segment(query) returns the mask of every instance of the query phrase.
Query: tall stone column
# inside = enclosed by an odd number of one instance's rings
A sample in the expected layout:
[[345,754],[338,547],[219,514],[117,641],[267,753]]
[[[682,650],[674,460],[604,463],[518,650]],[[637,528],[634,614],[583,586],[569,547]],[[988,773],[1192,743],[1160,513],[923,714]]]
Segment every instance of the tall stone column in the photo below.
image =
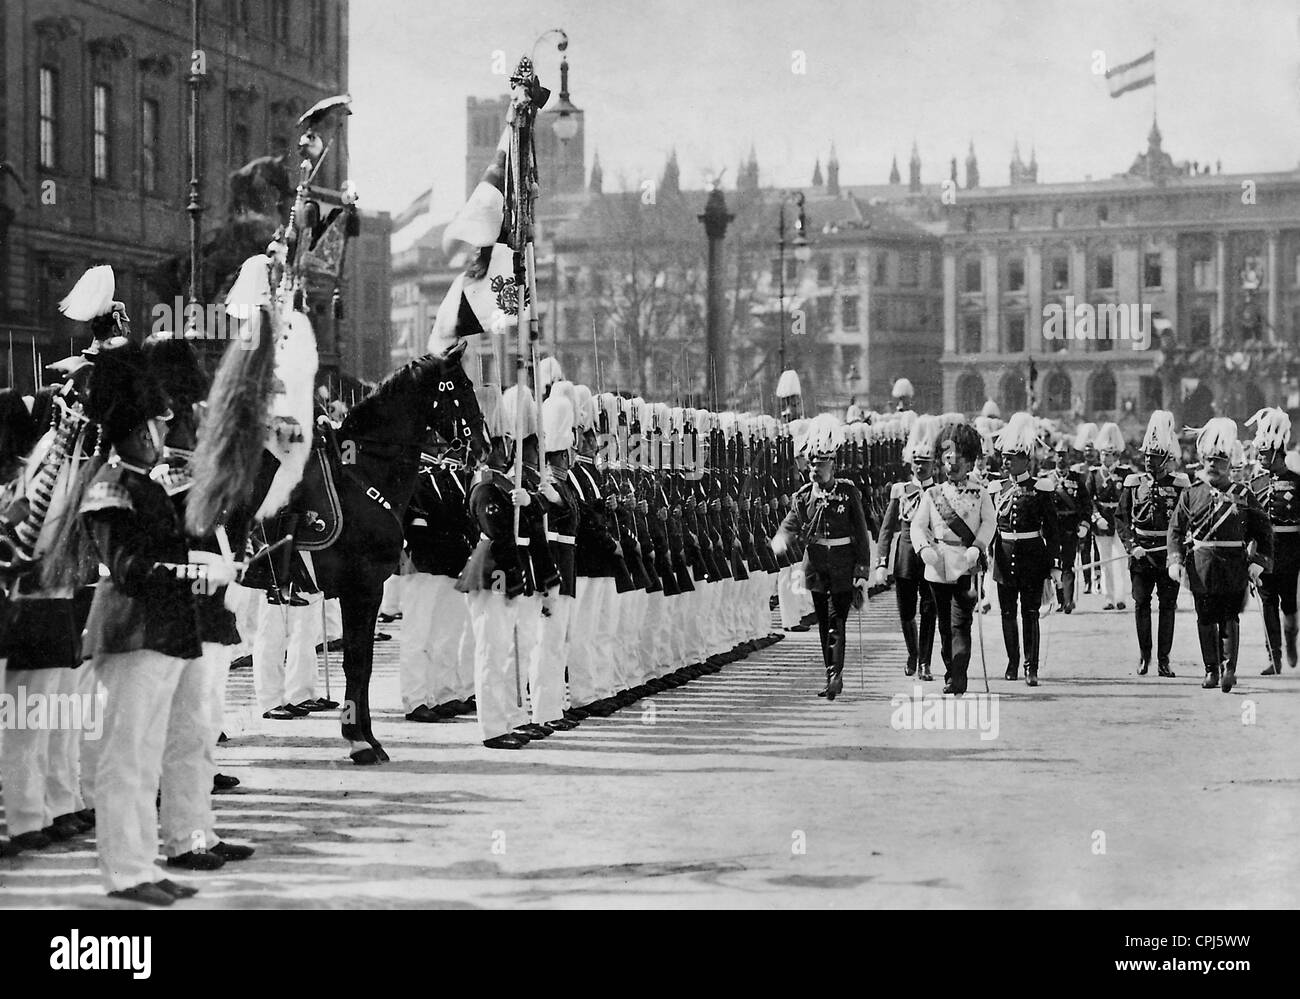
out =
[[1220,231],[1216,238],[1216,283],[1217,287],[1215,331],[1216,336],[1226,326],[1227,310],[1227,283],[1226,279],[1227,261],[1226,235]]
[[983,252],[983,289],[985,308],[985,319],[982,343],[982,353],[1000,353],[1000,328],[999,260],[996,247],[984,247]]
[[1279,262],[1279,232],[1271,229],[1267,234],[1267,268],[1266,272],[1267,292],[1267,323],[1273,337],[1279,337],[1279,292],[1281,277],[1278,270]]

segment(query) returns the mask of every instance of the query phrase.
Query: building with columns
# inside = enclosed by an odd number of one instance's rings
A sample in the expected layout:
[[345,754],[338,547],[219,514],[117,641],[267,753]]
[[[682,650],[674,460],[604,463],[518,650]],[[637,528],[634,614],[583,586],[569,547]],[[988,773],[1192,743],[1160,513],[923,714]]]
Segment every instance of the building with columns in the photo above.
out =
[[[1170,408],[1181,421],[1198,424],[1215,414],[1244,419],[1262,405],[1300,406],[1296,345],[1300,326],[1300,171],[1225,175],[1200,164],[1177,163],[1164,151],[1158,126],[1153,122],[1147,148],[1124,174],[1102,180],[1055,184],[1039,184],[1023,169],[1011,187],[962,189],[946,208],[947,224],[942,236],[944,300],[943,400],[945,408],[974,413],[990,398],[1006,413],[1026,407],[1033,369],[1036,412],[1060,420],[1116,420],[1131,438],[1140,435],[1152,408]],[[1048,338],[1055,306],[1069,330],[1096,337]],[[1148,325],[1137,338],[1121,326],[1117,306]]]

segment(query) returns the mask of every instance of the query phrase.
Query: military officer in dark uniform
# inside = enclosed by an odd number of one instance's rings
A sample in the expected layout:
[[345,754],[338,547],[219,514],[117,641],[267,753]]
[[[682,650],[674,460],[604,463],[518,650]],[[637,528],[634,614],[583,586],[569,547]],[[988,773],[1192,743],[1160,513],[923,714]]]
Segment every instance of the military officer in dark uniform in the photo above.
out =
[[[1057,488],[1052,473],[1036,477],[1031,470],[1031,460],[1037,446],[1037,429],[1032,416],[1023,412],[1014,414],[1000,434],[997,442],[1007,476],[998,483],[993,494],[997,527],[993,543],[994,579],[997,585],[1008,664],[1004,678],[1017,680],[1021,657],[1020,633],[1023,629],[1023,655],[1026,685],[1038,686],[1039,614],[1045,580],[1060,584],[1059,533],[1053,496]],[[1020,627],[1016,625],[1019,605]]]
[[782,551],[798,540],[806,545],[803,567],[806,584],[814,601],[827,677],[825,696],[832,701],[842,690],[847,614],[854,601],[854,589],[865,591],[870,565],[870,540],[861,496],[855,484],[835,477],[835,455],[844,435],[836,417],[824,414],[816,418],[810,430],[809,455],[815,471],[814,479],[799,490],[773,541],[773,550]]
[[1250,478],[1251,490],[1264,508],[1272,525],[1273,537],[1273,565],[1259,578],[1258,591],[1261,599],[1270,663],[1261,675],[1280,675],[1282,671],[1282,642],[1284,638],[1287,664],[1294,669],[1297,663],[1297,580],[1300,575],[1300,474],[1288,464],[1288,450],[1291,427],[1289,416],[1281,409],[1269,408],[1258,411],[1246,424],[1256,426],[1255,446],[1261,470]]
[[1249,584],[1256,584],[1272,564],[1273,535],[1265,510],[1245,484],[1230,482],[1229,464],[1237,435],[1235,420],[1214,417],[1198,433],[1197,450],[1203,466],[1199,479],[1181,494],[1169,523],[1167,569],[1170,579],[1186,580],[1195,598],[1198,634],[1206,674],[1202,686],[1209,690],[1219,685],[1225,694],[1233,688],[1240,639],[1239,618]]
[[[925,491],[933,485],[934,441],[939,428],[937,418],[923,414],[915,423],[906,446],[914,474],[910,480],[893,484],[879,539],[876,574],[877,585],[885,583],[890,566],[891,545],[896,537],[898,542],[892,561],[898,609],[908,655],[904,671],[907,676],[918,674],[921,681],[933,680],[930,666],[936,622],[936,611],[933,595],[924,577],[924,563],[911,545],[911,520]],[[917,620],[918,600],[920,607],[920,626],[918,635]]]
[[1142,447],[1145,458],[1145,472],[1130,474],[1123,483],[1117,514],[1117,529],[1128,556],[1140,657],[1138,675],[1147,675],[1152,653],[1151,608],[1153,591],[1159,598],[1157,661],[1159,677],[1175,677],[1169,662],[1174,632],[1176,607],[1180,584],[1168,576],[1166,562],[1168,527],[1171,515],[1182,493],[1190,484],[1186,475],[1175,468],[1179,451],[1172,412],[1158,410],[1152,413]]
[[1070,614],[1075,607],[1075,568],[1079,540],[1087,535],[1087,526],[1092,514],[1092,505],[1085,474],[1071,463],[1071,443],[1068,437],[1063,436],[1055,442],[1054,451],[1056,463],[1056,490],[1053,497],[1058,523],[1060,542],[1061,583],[1058,589],[1058,597],[1063,613]]

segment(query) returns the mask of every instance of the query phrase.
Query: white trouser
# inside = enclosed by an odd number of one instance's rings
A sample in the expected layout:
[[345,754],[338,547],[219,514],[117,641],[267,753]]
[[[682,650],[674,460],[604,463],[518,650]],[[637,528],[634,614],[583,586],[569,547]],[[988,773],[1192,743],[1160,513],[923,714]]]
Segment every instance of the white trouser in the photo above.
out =
[[1102,591],[1108,602],[1117,603],[1127,600],[1128,569],[1126,559],[1117,557],[1123,555],[1124,551],[1121,539],[1115,535],[1096,535],[1099,560],[1106,564],[1100,565]]
[[403,631],[400,652],[400,686],[403,709],[407,713],[422,705],[433,706],[460,697],[456,692],[461,685],[458,678],[461,640],[469,616],[465,595],[455,589],[456,580],[447,576],[424,573],[415,573],[403,578]]
[[643,681],[639,661],[640,655],[638,647],[642,623],[646,613],[649,594],[642,590],[631,590],[619,595],[620,608],[617,632],[618,651],[613,657],[616,669],[618,690],[622,690],[637,686]]
[[96,834],[102,880],[108,892],[162,879],[154,863],[158,852],[158,819],[155,800],[159,788],[171,702],[186,661],[148,650],[126,653],[105,655],[96,659],[96,674],[107,690],[102,739],[96,777]]
[[640,652],[641,682],[662,675],[665,665],[671,658],[671,648],[669,640],[668,603],[669,599],[662,591],[647,595],[646,610],[641,627]]
[[802,574],[801,566],[791,565],[780,568],[777,578],[777,589],[781,622],[782,627],[787,629],[799,624],[803,615],[800,606],[798,588],[796,584],[796,573]]
[[97,686],[93,671],[87,662],[77,669],[59,670],[59,693],[70,704],[74,698],[82,714],[81,725],[63,725],[50,732],[50,768],[47,789],[47,807],[54,818],[87,807],[81,792],[82,750],[84,740],[97,743],[102,735],[102,702],[96,701]]
[[389,615],[394,615],[403,611],[405,577],[395,573],[387,578],[383,586],[383,591],[379,613]]
[[475,657],[475,694],[482,739],[487,740],[505,734],[528,720],[521,705],[524,674],[516,671],[517,649],[525,653],[536,643],[541,600],[538,596],[507,598],[490,590],[478,590],[467,595],[471,625],[474,635]]
[[665,628],[670,650],[664,673],[674,671],[689,664],[686,636],[686,624],[689,612],[693,609],[693,591],[686,591],[667,598]]
[[171,858],[194,850],[208,850],[217,844],[211,800],[215,772],[215,741],[219,732],[222,692],[229,664],[228,648],[217,643],[204,642],[200,658],[184,661],[172,698],[167,726],[161,779],[162,801],[160,816],[164,851]]
[[239,656],[252,654],[252,643],[257,630],[261,606],[266,606],[265,592],[232,582],[228,587],[226,601],[227,605],[235,616],[237,629],[240,635],[241,641],[232,651],[232,659]]
[[95,695],[95,725],[83,730],[80,742],[80,795],[84,808],[95,808],[95,788],[99,759],[103,742],[103,723],[108,692],[97,675],[94,660],[84,661],[78,672],[85,674],[79,681],[83,690]]
[[[468,604],[465,603],[465,614],[458,641],[458,653],[455,671],[452,675],[452,683],[447,699],[465,701],[475,694],[475,649],[474,636],[468,612]],[[463,602],[465,594],[459,594]]]
[[321,639],[321,593],[299,595],[308,601],[307,606],[272,605],[264,603],[260,607],[253,654],[254,685],[259,714],[285,704],[297,704],[316,697],[317,665],[315,646]]
[[529,687],[532,711],[531,720],[537,724],[560,719],[564,711],[565,673],[568,657],[568,631],[575,598],[560,595],[558,585],[550,589],[551,613],[540,619],[539,640],[532,646],[529,658]]
[[343,634],[341,604],[339,598],[330,598],[325,600],[325,619],[326,641],[332,641],[341,639]]
[[49,714],[59,688],[61,668],[34,670],[6,670],[4,678],[4,691],[14,716],[6,719],[0,756],[0,774],[3,778],[3,794],[7,824],[11,836],[39,830],[49,825],[54,815],[47,810],[47,788],[50,772],[51,721]]
[[579,708],[603,697],[597,653],[601,632],[601,620],[606,593],[614,591],[614,580],[578,576],[574,585],[573,609],[569,623],[569,652],[568,656],[569,702]]

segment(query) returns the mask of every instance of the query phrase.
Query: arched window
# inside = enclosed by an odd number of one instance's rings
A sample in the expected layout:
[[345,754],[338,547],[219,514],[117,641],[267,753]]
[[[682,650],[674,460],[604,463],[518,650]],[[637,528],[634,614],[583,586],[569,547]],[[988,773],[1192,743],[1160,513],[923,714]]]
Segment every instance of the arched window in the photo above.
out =
[[1004,376],[1001,383],[1001,405],[1003,412],[1009,414],[1013,412],[1021,411],[1027,409],[1027,400],[1024,377],[1020,371],[1011,371]]
[[982,407],[986,397],[984,382],[981,376],[972,372],[967,372],[959,377],[956,387],[957,409],[964,412],[978,412]]
[[1090,391],[1089,408],[1094,413],[1115,410],[1116,388],[1114,379],[1109,371],[1100,370],[1092,378],[1090,384]]
[[1069,377],[1064,371],[1057,371],[1050,374],[1046,382],[1045,395],[1045,407],[1048,411],[1059,412],[1069,411],[1071,403],[1071,382]]

